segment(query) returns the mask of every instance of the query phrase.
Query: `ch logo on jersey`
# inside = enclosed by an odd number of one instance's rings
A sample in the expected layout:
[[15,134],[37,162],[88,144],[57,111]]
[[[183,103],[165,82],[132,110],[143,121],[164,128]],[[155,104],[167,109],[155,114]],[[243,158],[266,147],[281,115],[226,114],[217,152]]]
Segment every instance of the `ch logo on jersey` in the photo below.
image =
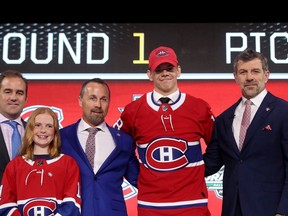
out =
[[48,199],[32,199],[34,200],[30,200],[27,204],[24,205],[23,210],[23,216],[50,216],[54,215],[54,212],[56,208],[56,204],[54,200]]
[[28,121],[28,119],[31,113],[32,112],[36,109],[40,107],[48,107],[54,111],[58,118],[59,124],[59,128],[62,128],[62,124],[61,123],[64,119],[64,117],[62,109],[57,107],[42,105],[34,105],[32,106],[31,106],[24,108],[21,114],[21,117],[26,121]]
[[184,140],[167,137],[164,137],[156,139],[153,142],[149,143],[146,149],[146,154],[145,154],[147,166],[157,171],[170,171],[179,169],[185,166],[189,163],[189,160],[186,158],[185,153],[188,149],[187,142]]

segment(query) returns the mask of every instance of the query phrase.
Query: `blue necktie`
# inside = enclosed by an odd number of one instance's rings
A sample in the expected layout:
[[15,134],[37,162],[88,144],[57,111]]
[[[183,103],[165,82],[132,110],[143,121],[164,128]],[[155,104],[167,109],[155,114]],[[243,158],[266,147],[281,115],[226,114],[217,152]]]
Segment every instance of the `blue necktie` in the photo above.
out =
[[12,141],[12,159],[18,154],[21,144],[21,136],[19,132],[17,127],[18,123],[15,121],[4,121],[4,123],[8,124],[13,128]]

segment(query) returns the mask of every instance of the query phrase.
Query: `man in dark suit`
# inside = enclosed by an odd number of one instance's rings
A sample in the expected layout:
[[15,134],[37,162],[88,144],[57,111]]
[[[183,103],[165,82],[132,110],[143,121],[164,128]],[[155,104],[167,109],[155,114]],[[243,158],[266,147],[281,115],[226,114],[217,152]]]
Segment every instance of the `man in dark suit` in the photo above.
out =
[[[82,205],[81,216],[102,216],[107,215],[116,216],[128,216],[126,205],[123,194],[122,184],[124,178],[134,186],[137,187],[137,181],[139,170],[139,165],[135,151],[136,146],[131,136],[108,125],[104,119],[108,112],[110,101],[110,91],[106,82],[98,78],[85,81],[82,86],[79,98],[79,104],[82,109],[82,118],[75,123],[65,127],[60,130],[62,143],[62,151],[67,154],[75,158],[80,168],[81,176],[81,191]],[[92,137],[96,143],[91,150],[90,153],[95,151],[95,156],[92,156],[91,163],[89,161],[90,155],[86,149],[89,144],[93,143],[89,138],[89,132],[92,128],[98,128],[97,132]]]
[[1,124],[0,137],[0,182],[2,181],[2,177],[7,164],[12,158],[12,140],[13,128],[8,124],[4,122],[8,121],[17,121],[17,127],[21,137],[23,136],[26,123],[20,116],[27,100],[28,82],[22,75],[21,73],[15,70],[7,70],[2,72],[0,76],[0,120]]
[[[267,60],[262,54],[251,49],[247,49],[235,58],[234,63],[234,77],[236,82],[240,87],[243,96],[234,104],[216,118],[212,141],[208,144],[204,157],[206,171],[204,171],[206,176],[216,173],[224,164],[222,216],[247,216],[251,215],[272,216],[288,215],[288,103],[282,99],[275,96],[266,89],[266,85],[270,75]],[[242,118],[245,108],[244,102],[249,99],[252,102],[250,124],[247,130],[242,149],[239,149],[239,139],[241,132],[241,124]]]

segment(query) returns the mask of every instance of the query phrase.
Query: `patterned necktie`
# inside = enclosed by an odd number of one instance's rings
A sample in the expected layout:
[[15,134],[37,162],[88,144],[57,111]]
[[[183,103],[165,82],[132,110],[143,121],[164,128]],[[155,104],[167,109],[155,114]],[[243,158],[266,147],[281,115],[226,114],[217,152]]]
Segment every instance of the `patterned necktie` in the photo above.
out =
[[250,100],[246,100],[245,105],[245,109],[242,118],[241,126],[240,130],[239,141],[239,151],[241,151],[243,146],[243,144],[246,134],[247,128],[249,127],[251,115],[251,105],[253,104]]
[[88,138],[86,142],[85,152],[90,163],[92,167],[93,168],[94,168],[94,164],[95,150],[95,136],[98,131],[98,128],[89,128],[87,129],[89,133]]
[[162,97],[158,100],[160,100],[162,104],[167,103],[169,103],[170,100],[172,100],[168,97]]
[[16,121],[12,121],[8,120],[3,122],[7,124],[8,124],[13,128],[12,139],[12,159],[18,154],[21,144],[22,140],[21,142],[21,136],[19,132],[17,127],[18,123]]

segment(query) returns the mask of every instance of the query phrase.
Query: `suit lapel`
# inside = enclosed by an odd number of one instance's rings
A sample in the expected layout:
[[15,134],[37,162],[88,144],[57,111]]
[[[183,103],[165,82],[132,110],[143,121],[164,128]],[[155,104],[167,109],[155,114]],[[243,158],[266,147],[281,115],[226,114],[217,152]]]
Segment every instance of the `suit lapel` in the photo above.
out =
[[247,131],[245,142],[244,142],[242,151],[244,150],[246,145],[249,145],[249,142],[256,133],[266,120],[266,119],[270,113],[274,108],[274,104],[275,98],[268,92],[264,99],[263,100],[254,117]]
[[236,140],[235,139],[233,131],[233,122],[235,114],[234,114],[236,109],[238,105],[241,101],[242,100],[241,98],[227,110],[226,116],[224,122],[225,120],[225,133],[227,134],[228,138],[229,141],[230,139],[233,143],[232,147],[236,154],[239,154],[239,151]]
[[121,135],[118,130],[115,129],[110,127],[108,124],[107,126],[113,138],[115,144],[115,148],[107,158],[104,162],[100,168],[97,173],[101,172],[106,167],[114,161],[117,156],[121,151],[121,145],[122,147],[121,141],[122,143]]
[[[3,160],[3,163],[7,164],[10,160],[9,156],[5,142],[1,128],[0,129],[0,144],[1,154],[0,152],[1,156],[1,163]],[[2,167],[2,164],[1,165]]]
[[91,166],[81,145],[77,135],[77,129],[80,122],[80,120],[78,120],[78,122],[73,125],[70,129],[70,134],[71,135],[67,136],[68,142],[72,145],[69,147],[73,148],[73,151],[81,153],[80,156],[87,166],[89,166],[91,169],[92,170]]

